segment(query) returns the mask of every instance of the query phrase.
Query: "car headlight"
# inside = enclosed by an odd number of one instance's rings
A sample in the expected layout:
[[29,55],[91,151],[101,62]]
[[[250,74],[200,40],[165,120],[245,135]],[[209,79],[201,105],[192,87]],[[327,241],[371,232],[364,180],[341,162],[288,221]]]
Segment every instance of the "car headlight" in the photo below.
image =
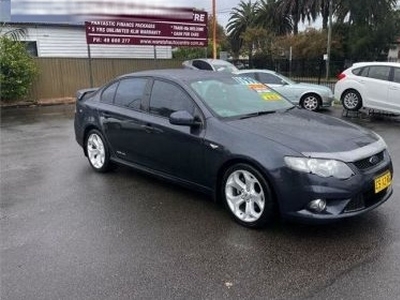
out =
[[329,177],[334,177],[340,179],[347,179],[354,175],[354,172],[344,163],[340,161],[331,159],[321,159],[298,157],[290,157],[286,156],[284,160],[287,166],[292,169],[301,172],[314,174],[318,176],[326,178]]

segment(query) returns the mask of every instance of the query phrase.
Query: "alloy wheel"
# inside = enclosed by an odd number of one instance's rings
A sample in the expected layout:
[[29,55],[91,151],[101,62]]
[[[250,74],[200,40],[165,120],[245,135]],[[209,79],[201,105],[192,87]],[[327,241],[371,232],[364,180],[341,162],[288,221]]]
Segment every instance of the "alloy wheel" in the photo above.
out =
[[241,221],[246,223],[257,221],[263,213],[265,205],[265,200],[264,191],[260,182],[252,173],[246,170],[236,170],[230,174],[226,181],[225,188],[225,195],[227,203],[232,213]]

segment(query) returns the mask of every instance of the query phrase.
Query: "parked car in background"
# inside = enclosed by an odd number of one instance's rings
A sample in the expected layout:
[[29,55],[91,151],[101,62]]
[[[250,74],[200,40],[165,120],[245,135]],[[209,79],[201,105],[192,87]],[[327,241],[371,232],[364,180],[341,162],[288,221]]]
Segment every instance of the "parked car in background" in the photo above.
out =
[[392,62],[365,62],[361,63],[356,63],[351,67],[347,69],[337,76],[339,80],[336,84],[334,90],[335,99],[340,99],[344,108],[353,111],[357,111],[363,107],[373,109],[389,112],[396,114],[400,114],[400,63]]
[[327,87],[315,84],[299,83],[292,80],[276,72],[269,70],[250,69],[246,70],[241,70],[234,72],[235,74],[252,78],[271,87],[293,103],[311,111],[317,111],[322,107],[331,107],[333,100],[333,93],[331,89]]
[[187,60],[182,63],[182,66],[185,68],[199,70],[215,71],[220,72],[229,72],[229,73],[233,72],[238,71],[237,67],[231,63],[224,60],[217,59],[199,58],[200,59]]
[[100,88],[78,91],[74,126],[76,139],[93,169],[98,172],[105,172],[116,164],[122,164],[204,192],[223,202],[234,219],[242,225],[250,227],[261,227],[271,221],[276,213],[286,218],[323,222],[350,217],[372,210],[387,200],[392,193],[391,183],[393,168],[386,144],[380,136],[366,129],[342,120],[300,109],[266,86],[249,78],[243,78],[227,73],[175,69],[147,71],[129,74],[117,78]]

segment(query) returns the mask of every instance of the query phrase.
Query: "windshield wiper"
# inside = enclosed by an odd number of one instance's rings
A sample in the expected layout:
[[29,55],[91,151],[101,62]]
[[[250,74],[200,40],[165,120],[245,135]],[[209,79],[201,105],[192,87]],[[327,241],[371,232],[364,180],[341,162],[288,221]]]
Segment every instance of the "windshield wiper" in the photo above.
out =
[[262,111],[246,114],[241,116],[240,119],[251,118],[251,117],[255,117],[259,116],[264,115],[275,113],[277,112],[274,110],[272,111]]

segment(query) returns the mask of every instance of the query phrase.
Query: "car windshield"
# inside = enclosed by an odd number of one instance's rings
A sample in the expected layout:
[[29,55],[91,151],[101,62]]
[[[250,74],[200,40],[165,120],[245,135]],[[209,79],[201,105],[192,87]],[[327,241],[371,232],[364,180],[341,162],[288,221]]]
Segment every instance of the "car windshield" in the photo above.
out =
[[251,78],[243,77],[221,77],[192,82],[191,86],[213,112],[220,117],[248,117],[256,115],[275,112],[278,110],[287,109],[294,107],[293,105],[279,94],[261,83]]
[[221,72],[226,72],[230,73],[238,71],[238,67],[237,69],[234,65],[226,64],[219,64],[213,63],[212,65],[216,71]]

